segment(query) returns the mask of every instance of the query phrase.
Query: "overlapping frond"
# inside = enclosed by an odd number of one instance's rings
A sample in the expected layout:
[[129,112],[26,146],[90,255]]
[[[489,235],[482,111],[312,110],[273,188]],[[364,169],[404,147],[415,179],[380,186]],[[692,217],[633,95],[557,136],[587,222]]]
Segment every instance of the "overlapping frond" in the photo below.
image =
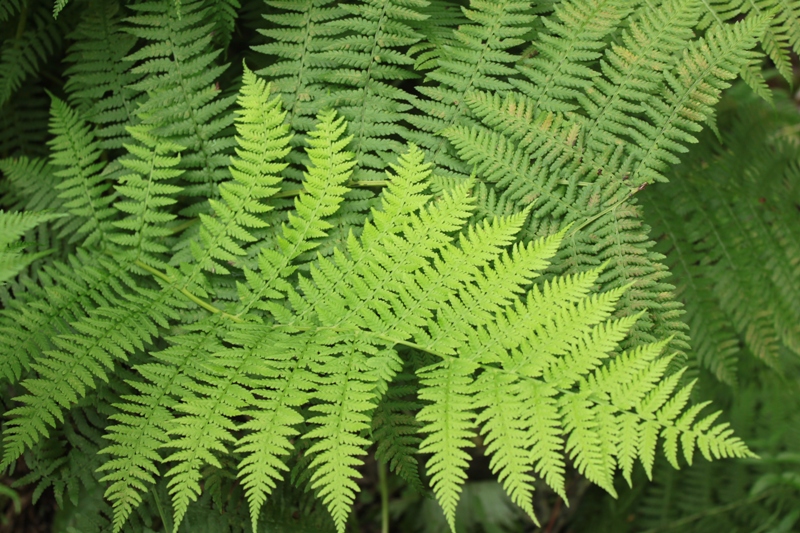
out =
[[118,15],[119,7],[115,1],[111,0],[85,10],[82,21],[71,35],[73,41],[64,60],[72,64],[64,71],[68,77],[65,87],[71,104],[80,110],[85,118],[95,126],[94,130],[102,149],[121,148],[124,142],[131,141],[125,127],[138,123],[136,115],[137,101],[141,95],[134,85],[141,81],[142,75],[130,70],[130,63],[123,61],[136,44],[137,38],[129,33],[124,32]]
[[55,20],[46,8],[37,8],[30,14],[24,14],[32,19],[22,26],[23,31],[13,38],[5,39],[0,47],[0,107],[4,107],[14,95],[27,77],[35,75],[44,63],[61,47],[65,28],[63,24]]
[[429,151],[431,161],[443,169],[468,174],[468,169],[450,150],[446,139],[436,134],[454,125],[469,125],[471,114],[466,102],[467,92],[474,90],[504,91],[513,87],[504,79],[515,74],[514,64],[519,60],[519,55],[511,52],[522,44],[534,19],[529,2],[492,2],[474,1],[462,12],[471,24],[463,24],[451,32],[448,45],[442,48],[436,47],[440,55],[435,62],[438,67],[425,75],[430,83],[417,86],[417,90],[426,97],[415,100],[414,105],[422,114],[410,114],[407,119],[416,128],[409,132],[408,138]]
[[110,217],[114,214],[114,210],[110,205],[114,199],[114,195],[108,192],[112,185],[102,171],[106,165],[101,159],[101,151],[92,129],[79,114],[58,98],[53,97],[51,109],[50,131],[55,137],[49,143],[51,150],[51,165],[61,168],[53,174],[61,180],[55,187],[63,192],[58,195],[64,201],[62,209],[72,214],[75,218],[62,229],[62,235],[71,234],[72,241],[82,237],[86,246],[97,245],[101,247],[106,246],[111,226]]
[[229,130],[234,118],[229,110],[237,96],[222,96],[216,82],[227,67],[215,63],[222,50],[211,48],[213,22],[206,21],[209,11],[202,0],[179,2],[153,2],[139,3],[129,6],[138,14],[126,19],[129,24],[126,31],[148,43],[124,59],[138,63],[129,72],[142,77],[131,89],[148,93],[150,97],[139,106],[138,113],[144,122],[158,127],[155,133],[185,147],[181,160],[181,168],[185,170],[183,178],[190,184],[183,189],[182,195],[199,198],[200,202],[186,213],[191,214],[205,211],[208,207],[202,205],[205,199],[218,197],[217,184],[226,178],[230,152],[234,142]]

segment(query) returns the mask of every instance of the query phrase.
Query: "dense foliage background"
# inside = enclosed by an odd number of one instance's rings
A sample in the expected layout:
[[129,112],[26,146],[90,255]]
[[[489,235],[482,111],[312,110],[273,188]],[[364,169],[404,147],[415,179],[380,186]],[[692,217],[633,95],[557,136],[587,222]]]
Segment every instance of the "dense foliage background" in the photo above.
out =
[[[152,0],[0,0],[0,372],[4,412],[0,531],[290,531],[517,532],[788,532],[800,529],[800,117],[793,95],[800,44],[800,0],[544,0],[539,2],[427,0]],[[277,398],[290,363],[308,355],[296,345],[314,345],[312,360],[284,400]],[[504,377],[510,359],[531,357],[530,381]],[[512,322],[522,301],[541,305],[541,318]],[[386,234],[402,234],[412,245],[406,258]],[[435,299],[420,296],[437,273],[443,281]],[[492,343],[503,344],[489,359],[467,358]],[[380,263],[360,271],[364,249]],[[539,397],[522,387],[535,381],[542,387]],[[622,379],[624,361],[639,364]]]

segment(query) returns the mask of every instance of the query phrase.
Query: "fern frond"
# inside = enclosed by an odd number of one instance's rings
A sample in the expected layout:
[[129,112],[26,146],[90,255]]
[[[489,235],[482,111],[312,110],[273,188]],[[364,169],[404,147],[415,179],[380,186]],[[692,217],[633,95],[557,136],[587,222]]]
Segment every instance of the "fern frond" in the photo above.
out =
[[79,109],[84,117],[95,126],[94,131],[99,140],[99,146],[104,149],[120,148],[131,138],[124,127],[137,124],[136,105],[142,94],[132,87],[140,81],[142,76],[130,70],[130,66],[124,59],[136,44],[138,38],[123,31],[118,16],[119,6],[114,2],[101,2],[99,8],[86,10],[81,22],[71,35],[74,42],[68,49],[65,60],[72,64],[63,72],[68,78],[65,87],[71,104]]
[[115,199],[114,195],[106,193],[111,185],[102,172],[106,164],[101,160],[101,150],[92,130],[79,115],[60,99],[53,96],[51,110],[50,132],[56,137],[48,143],[51,147],[51,165],[63,168],[54,174],[63,180],[56,186],[63,191],[58,196],[67,201],[61,206],[75,217],[62,231],[62,235],[72,233],[71,241],[85,235],[84,245],[89,246],[96,244],[102,247],[106,246],[112,227],[110,217],[114,214],[114,210],[110,205]]
[[676,0],[665,2],[656,9],[646,8],[622,35],[622,45],[612,45],[606,49],[604,58],[600,62],[603,75],[595,78],[591,89],[587,89],[579,99],[588,117],[585,127],[587,145],[601,152],[603,147],[615,144],[620,136],[625,137],[626,128],[634,126],[630,118],[641,110],[640,104],[659,89],[663,79],[663,71],[671,69],[676,60],[676,52],[683,49],[693,36],[692,30],[700,14],[699,5],[691,0]]
[[27,231],[45,222],[64,215],[53,213],[31,211],[23,213],[12,213],[0,211],[0,284],[11,278],[33,261],[51,252],[43,251],[26,254],[22,253],[24,246],[19,246],[23,243],[17,242]]
[[620,23],[637,3],[617,0],[585,0],[556,3],[554,16],[542,19],[545,28],[537,37],[537,53],[535,57],[524,59],[517,68],[525,79],[512,78],[507,80],[521,93],[531,98],[535,103],[535,108],[547,111],[568,111],[576,107],[573,102],[581,96],[581,91],[589,87],[598,73],[586,64],[601,56],[596,50],[603,48],[603,41]]
[[267,224],[259,217],[273,208],[264,201],[279,191],[280,174],[287,164],[279,162],[290,152],[288,146],[291,136],[287,134],[287,127],[282,126],[285,113],[281,111],[279,99],[268,100],[270,90],[268,85],[245,67],[239,104],[242,108],[237,119],[237,157],[232,158],[230,167],[233,180],[220,184],[220,193],[223,200],[210,200],[216,217],[200,214],[202,224],[199,241],[193,249],[194,258],[200,268],[222,274],[228,273],[222,261],[232,262],[246,253],[241,244],[250,243],[257,240],[251,233],[254,228],[263,228]]
[[[0,354],[0,377],[14,383],[30,368],[30,362],[43,356],[44,352],[53,347],[53,339],[71,331],[69,324],[85,317],[96,308],[115,300],[125,287],[135,286],[135,282],[126,274],[129,264],[114,261],[109,257],[96,257],[80,249],[65,262],[59,262],[43,267],[40,277],[41,287],[33,286],[8,309],[3,310],[0,320]],[[36,305],[29,304],[36,300]]]
[[183,174],[182,170],[176,168],[180,161],[180,155],[173,155],[183,150],[182,146],[157,137],[153,133],[153,129],[144,125],[129,126],[128,131],[137,143],[124,145],[132,157],[119,159],[122,166],[129,171],[119,178],[119,184],[116,188],[117,192],[126,199],[115,203],[114,208],[128,215],[121,220],[115,221],[113,225],[123,230],[110,237],[111,241],[126,248],[135,256],[135,260],[140,261],[152,267],[162,269],[167,265],[160,257],[170,249],[160,241],[165,237],[170,236],[173,232],[165,225],[176,217],[172,214],[161,209],[177,202],[173,197],[181,191],[181,187],[167,182]]
[[[186,148],[182,155],[180,168],[186,171],[183,177],[189,184],[182,193],[189,197],[218,198],[217,184],[227,178],[228,155],[235,142],[228,131],[233,121],[233,114],[227,111],[236,99],[235,95],[222,97],[215,83],[227,67],[213,64],[222,50],[210,50],[212,23],[207,22],[208,9],[202,0],[180,2],[180,4],[159,2],[140,3],[129,6],[139,14],[126,19],[130,25],[126,30],[148,43],[125,59],[139,63],[129,71],[144,78],[130,87],[134,90],[149,93],[150,97],[140,105],[138,113],[145,123],[155,125],[154,133]],[[196,205],[185,214],[195,214],[206,209],[201,205]]]
[[475,406],[474,394],[475,386],[472,376],[477,367],[475,363],[467,360],[453,359],[422,370],[419,375],[422,388],[419,393],[420,399],[429,403],[416,415],[419,421],[425,423],[421,431],[428,434],[420,445],[420,453],[430,453],[431,457],[426,464],[426,471],[431,477],[432,489],[444,512],[451,531],[455,531],[455,511],[463,485],[467,477],[466,472],[470,456],[464,449],[474,447],[473,439],[477,433],[474,410]]
[[44,159],[23,157],[0,159],[0,170],[8,181],[7,188],[1,201],[12,209],[32,211],[50,210],[59,211],[63,203],[56,186],[60,181],[55,175],[56,169]]
[[730,86],[729,80],[733,79],[750,58],[758,37],[764,30],[766,19],[758,17],[750,17],[731,26],[715,26],[705,36],[685,50],[677,67],[665,74],[666,85],[664,98],[651,98],[641,105],[652,124],[640,119],[634,121],[636,127],[627,129],[636,144],[630,146],[639,161],[631,173],[631,183],[637,185],[643,182],[666,181],[661,171],[680,161],[675,154],[688,151],[684,144],[697,142],[692,133],[701,130],[699,123],[713,114],[711,106],[719,100],[721,90]]
[[332,225],[324,219],[336,213],[348,189],[345,185],[350,178],[355,161],[351,152],[343,151],[353,138],[343,136],[347,126],[343,117],[337,118],[334,111],[320,113],[317,128],[309,133],[309,148],[307,152],[310,162],[305,177],[303,193],[295,200],[296,215],[291,215],[278,241],[278,250],[263,249],[259,257],[260,276],[254,273],[247,273],[248,287],[240,287],[243,309],[266,306],[274,310],[268,303],[258,303],[262,299],[283,298],[289,285],[283,280],[298,268],[292,264],[298,257],[313,250],[318,244],[318,239],[325,237]]
[[5,39],[0,47],[0,107],[4,107],[20,87],[25,79],[37,73],[41,65],[49,60],[61,47],[64,31],[64,24],[54,20],[51,14],[45,8],[38,8],[28,15],[32,20],[25,25],[23,33],[13,38]]
[[446,139],[436,134],[454,125],[470,125],[470,114],[466,99],[467,93],[473,90],[505,91],[513,87],[503,79],[516,73],[513,67],[519,56],[510,51],[524,42],[521,38],[528,32],[533,20],[529,3],[508,1],[498,2],[472,1],[470,9],[463,8],[464,15],[472,24],[461,24],[448,38],[451,42],[440,51],[441,56],[436,61],[438,68],[427,74],[427,78],[436,84],[417,85],[417,90],[427,98],[415,100],[415,107],[425,114],[412,114],[406,119],[417,128],[411,131],[408,138],[428,150],[432,162],[440,167],[463,174],[468,174],[466,167],[455,155],[449,152]]

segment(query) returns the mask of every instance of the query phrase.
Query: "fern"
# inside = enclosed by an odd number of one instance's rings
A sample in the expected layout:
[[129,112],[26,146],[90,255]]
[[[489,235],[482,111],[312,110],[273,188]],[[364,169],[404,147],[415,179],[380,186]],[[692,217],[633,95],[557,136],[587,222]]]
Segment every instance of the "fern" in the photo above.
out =
[[[120,8],[115,2],[106,2],[100,4],[100,9],[87,11],[81,23],[72,35],[74,42],[69,48],[66,59],[72,64],[64,73],[70,77],[65,85],[72,104],[82,111],[84,116],[95,125],[95,134],[100,140],[100,147],[104,149],[121,148],[123,143],[129,139],[124,126],[134,125],[138,92],[130,87],[141,81],[141,75],[131,72],[124,59],[135,45],[137,40],[135,36],[123,32],[117,14]],[[110,71],[107,65],[114,65]]]
[[[17,481],[33,485],[34,499],[53,489],[61,516],[54,526],[120,532],[152,530],[362,529],[380,513],[384,529],[412,523],[389,515],[389,499],[415,500],[401,489],[431,490],[444,529],[466,528],[458,505],[505,510],[527,523],[558,523],[556,497],[568,503],[586,480],[619,502],[608,505],[594,488],[577,512],[603,504],[596,525],[615,531],[696,522],[699,528],[718,525],[694,516],[742,501],[766,524],[771,513],[790,523],[788,478],[759,464],[751,449],[781,466],[792,442],[774,437],[789,411],[759,400],[780,370],[791,377],[799,344],[796,113],[763,66],[760,44],[784,76],[798,39],[793,1],[519,2],[260,0],[52,3],[30,0],[0,7],[0,156],[0,202],[5,228],[0,319],[0,371],[7,410],[1,466],[28,465]],[[698,477],[718,467],[692,466],[698,450],[705,459],[729,458],[730,489],[703,486]],[[477,504],[474,471],[496,478],[493,504]],[[378,469],[381,509],[360,495]],[[773,110],[730,84],[738,74]],[[762,425],[745,413],[775,411]],[[687,486],[674,506],[664,495]],[[727,413],[705,411],[713,398]],[[753,528],[737,516],[724,524]]]
[[0,284],[13,277],[28,264],[50,252],[44,251],[33,254],[22,254],[22,243],[17,242],[26,232],[40,224],[58,216],[48,212],[8,213],[0,212],[0,253]]

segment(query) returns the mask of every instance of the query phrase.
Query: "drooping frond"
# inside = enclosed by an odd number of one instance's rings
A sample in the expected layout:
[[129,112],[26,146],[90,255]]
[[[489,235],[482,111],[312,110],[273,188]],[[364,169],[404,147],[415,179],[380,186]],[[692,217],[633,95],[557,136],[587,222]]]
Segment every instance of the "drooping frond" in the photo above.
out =
[[0,159],[0,169],[7,181],[7,189],[4,193],[2,203],[14,209],[33,211],[50,210],[59,211],[64,201],[60,196],[56,186],[61,180],[55,176],[56,169],[44,159],[22,157]]

